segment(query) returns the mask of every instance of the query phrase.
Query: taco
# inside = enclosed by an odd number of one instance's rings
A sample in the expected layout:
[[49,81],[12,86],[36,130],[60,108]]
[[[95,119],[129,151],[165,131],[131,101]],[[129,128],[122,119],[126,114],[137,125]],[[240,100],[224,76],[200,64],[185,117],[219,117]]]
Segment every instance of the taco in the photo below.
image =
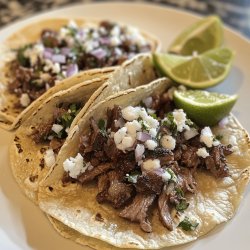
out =
[[142,86],[119,93],[105,100],[89,110],[79,122],[71,131],[66,143],[60,151],[56,165],[40,186],[38,195],[40,208],[51,216],[85,236],[92,237],[106,242],[117,247],[128,248],[154,249],[181,244],[194,240],[212,230],[215,226],[232,218],[236,211],[250,177],[249,139],[246,132],[231,114],[228,118],[228,123],[222,127],[199,127],[188,118],[183,110],[175,109],[169,88],[169,80],[162,78],[146,86]]
[[86,112],[90,107],[100,102],[109,96],[123,90],[136,87],[150,82],[156,78],[151,56],[148,54],[142,54],[136,56],[132,59],[125,62],[111,74],[109,78],[105,76],[84,82],[76,85],[67,90],[60,91],[47,99],[35,110],[31,116],[24,120],[22,124],[17,130],[13,141],[10,147],[10,161],[13,174],[18,183],[27,196],[33,201],[37,202],[37,191],[39,183],[46,175],[55,162],[56,157],[69,133],[71,126],[73,127]]
[[4,59],[0,66],[2,72],[0,76],[0,126],[6,129],[12,129],[18,126],[23,115],[29,116],[35,108],[39,106],[45,99],[60,90],[66,89],[78,83],[97,77],[106,72],[112,71],[112,67],[119,65],[126,60],[132,58],[134,55],[145,52],[155,51],[159,49],[159,42],[152,36],[133,27],[106,21],[88,21],[81,19],[74,21],[65,18],[63,19],[48,19],[39,21],[23,28],[15,33],[7,39],[6,44],[7,51],[2,51],[1,59]]

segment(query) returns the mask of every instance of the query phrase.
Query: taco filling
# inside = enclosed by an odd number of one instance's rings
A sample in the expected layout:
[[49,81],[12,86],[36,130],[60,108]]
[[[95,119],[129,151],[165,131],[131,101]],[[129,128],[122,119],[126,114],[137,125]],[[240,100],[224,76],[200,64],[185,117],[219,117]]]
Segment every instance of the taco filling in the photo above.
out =
[[145,37],[135,28],[127,26],[121,26],[115,23],[104,21],[100,23],[97,27],[78,27],[76,23],[71,21],[67,26],[63,27],[58,31],[47,29],[42,31],[39,41],[27,45],[16,50],[15,59],[9,63],[7,76],[10,78],[8,85],[9,92],[17,96],[19,101],[14,105],[18,109],[22,109],[26,107],[50,88],[64,79],[72,76],[83,70],[119,65],[124,61],[139,53],[151,51],[151,45],[147,42]]
[[68,135],[70,127],[74,119],[80,111],[83,106],[79,103],[60,103],[54,111],[52,120],[46,123],[43,123],[38,126],[33,128],[32,138],[36,144],[41,144],[46,143],[50,146],[45,152],[44,159],[46,166],[51,167],[55,162],[55,156],[59,151]]
[[216,178],[222,178],[229,175],[229,171],[225,157],[233,152],[231,145],[222,145],[219,136],[214,135],[209,127],[199,127],[189,119],[183,109],[176,109],[171,97],[171,90],[159,95],[153,95],[146,98],[137,106],[128,106],[124,108],[117,106],[107,110],[107,120],[96,121],[93,117],[90,122],[91,132],[81,136],[78,154],[65,160],[63,164],[64,170],[64,176],[62,180],[64,184],[72,181],[83,185],[93,180],[97,180],[98,192],[96,198],[99,203],[109,203],[116,209],[120,209],[120,216],[130,221],[139,223],[141,228],[145,232],[152,232],[151,224],[148,218],[149,210],[156,206],[161,223],[170,231],[176,226],[176,216],[182,215],[183,219],[178,222],[177,226],[187,231],[194,230],[199,224],[184,216],[184,212],[189,206],[188,197],[196,192],[197,188],[196,181],[196,171],[204,171]]

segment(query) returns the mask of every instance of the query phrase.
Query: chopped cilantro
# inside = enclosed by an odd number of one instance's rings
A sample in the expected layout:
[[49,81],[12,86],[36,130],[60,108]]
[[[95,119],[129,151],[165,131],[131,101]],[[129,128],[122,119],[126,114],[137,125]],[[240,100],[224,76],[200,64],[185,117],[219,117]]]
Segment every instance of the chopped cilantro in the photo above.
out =
[[186,209],[188,208],[189,204],[184,198],[183,200],[181,200],[179,204],[177,204],[175,208],[176,208],[177,211],[182,212]]
[[126,174],[125,178],[128,182],[133,183],[135,184],[137,181],[137,179],[140,174],[140,172],[138,171],[134,171],[129,174]]
[[102,134],[105,136],[107,135],[106,128],[106,124],[104,120],[102,119],[101,118],[98,122],[98,126]]
[[67,27],[68,31],[69,31],[69,35],[73,37],[75,37],[77,33],[77,29],[72,27]]
[[153,113],[149,115],[155,119],[158,119],[157,115],[154,113]]
[[175,190],[178,197],[179,198],[183,198],[184,197],[184,193],[182,189],[180,187],[176,187]]
[[216,135],[214,139],[216,140],[220,140],[219,141],[223,139],[223,135]]
[[177,177],[173,170],[169,168],[167,168],[166,171],[170,174],[171,178],[170,181],[175,182],[176,184],[177,180]]
[[178,226],[179,227],[180,227],[185,231],[192,231],[196,229],[199,224],[199,223],[194,221],[190,221],[190,219],[186,216],[183,221],[180,222]]
[[176,135],[177,133],[177,126],[174,120],[174,117],[172,112],[168,112],[170,113],[167,113],[166,117],[163,122],[163,125],[168,127],[171,131],[173,135]]
[[17,50],[17,59],[20,65],[24,67],[29,67],[30,63],[29,58],[25,57],[24,52],[25,54],[26,49],[30,48],[31,46],[32,45],[27,45]]
[[198,129],[198,127],[191,119],[187,118],[185,123],[187,123],[185,124],[189,126],[189,127]]
[[150,127],[141,117],[139,118],[138,119],[139,124],[140,123],[142,127],[142,131],[146,131],[149,132],[150,128]]

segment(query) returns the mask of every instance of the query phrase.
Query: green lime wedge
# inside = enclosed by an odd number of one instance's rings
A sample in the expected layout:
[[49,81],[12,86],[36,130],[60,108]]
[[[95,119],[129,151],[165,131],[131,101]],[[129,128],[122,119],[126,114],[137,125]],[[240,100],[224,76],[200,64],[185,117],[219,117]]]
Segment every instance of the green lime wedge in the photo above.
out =
[[210,92],[199,90],[189,90],[185,91],[174,91],[174,100],[176,107],[184,110],[187,114],[190,119],[199,125],[206,126],[211,126],[215,125],[223,118],[229,114],[235,103],[238,97],[237,95],[229,95],[212,92]]
[[216,16],[210,16],[195,23],[181,33],[174,41],[169,48],[169,52],[182,55],[192,55],[195,50],[199,54],[204,52],[221,46],[223,42],[223,29],[221,20]]
[[219,83],[225,79],[229,72],[231,68],[232,61],[234,53],[230,49],[226,48],[217,48],[204,53],[199,55],[187,56],[183,56],[161,53],[154,54],[154,62],[157,69],[164,75],[169,76],[173,80],[178,83],[188,86],[192,88],[196,88],[200,89],[210,87],[215,85]]

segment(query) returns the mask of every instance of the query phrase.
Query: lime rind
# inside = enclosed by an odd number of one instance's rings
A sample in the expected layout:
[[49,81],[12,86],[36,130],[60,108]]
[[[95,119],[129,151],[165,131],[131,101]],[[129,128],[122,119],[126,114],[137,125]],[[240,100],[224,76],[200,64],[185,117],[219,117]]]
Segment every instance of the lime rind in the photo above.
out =
[[176,107],[184,110],[187,114],[189,118],[199,125],[206,126],[212,126],[216,125],[219,121],[229,114],[237,100],[238,96],[236,95],[231,96],[215,93],[211,93],[206,91],[192,90],[182,91],[184,92],[176,91],[174,93],[174,100]]

